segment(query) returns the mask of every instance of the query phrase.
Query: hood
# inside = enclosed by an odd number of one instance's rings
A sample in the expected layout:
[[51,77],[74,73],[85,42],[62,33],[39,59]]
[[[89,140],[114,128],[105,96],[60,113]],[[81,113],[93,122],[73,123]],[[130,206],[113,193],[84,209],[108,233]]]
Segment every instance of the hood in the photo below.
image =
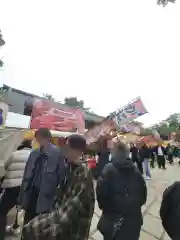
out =
[[118,159],[112,158],[112,162],[116,167],[119,171],[134,171],[135,166],[134,166],[133,162],[129,159],[128,158],[126,159],[116,160]]

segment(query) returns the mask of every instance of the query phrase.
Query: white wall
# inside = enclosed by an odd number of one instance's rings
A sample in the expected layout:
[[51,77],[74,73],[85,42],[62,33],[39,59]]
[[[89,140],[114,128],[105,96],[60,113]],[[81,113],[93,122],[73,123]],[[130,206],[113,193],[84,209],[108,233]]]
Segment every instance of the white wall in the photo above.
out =
[[30,122],[31,117],[29,116],[24,115],[10,112],[7,113],[6,124],[5,123],[6,127],[19,128],[29,128]]
[[3,123],[0,127],[0,129],[5,127],[5,120],[7,115],[8,109],[8,104],[3,101],[2,102],[0,98],[0,107],[3,111]]

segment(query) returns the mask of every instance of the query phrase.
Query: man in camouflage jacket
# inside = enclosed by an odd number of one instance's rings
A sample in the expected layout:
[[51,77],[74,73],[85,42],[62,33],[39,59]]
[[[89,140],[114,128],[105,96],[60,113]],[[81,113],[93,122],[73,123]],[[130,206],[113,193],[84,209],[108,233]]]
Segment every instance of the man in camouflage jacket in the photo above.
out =
[[[82,137],[76,135],[72,135],[69,140],[69,144],[70,148],[69,153],[69,159],[75,159],[68,163],[68,168],[67,181],[65,185],[64,193],[62,198],[57,193],[57,200],[55,209],[50,213],[46,213],[38,216],[33,219],[27,224],[23,227],[23,240],[53,240],[57,239],[62,240],[88,240],[90,227],[94,209],[95,198],[94,195],[94,190],[92,178],[90,173],[86,166],[77,159],[77,155],[74,151],[80,151],[84,147]],[[76,156],[75,158],[71,156]],[[80,142],[78,145],[78,141]]]

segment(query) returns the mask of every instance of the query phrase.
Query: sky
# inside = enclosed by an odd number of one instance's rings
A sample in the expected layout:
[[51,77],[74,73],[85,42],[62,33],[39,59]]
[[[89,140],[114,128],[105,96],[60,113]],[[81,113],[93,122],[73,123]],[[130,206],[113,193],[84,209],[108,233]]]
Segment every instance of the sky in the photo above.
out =
[[77,96],[78,99],[83,99],[86,107],[90,107],[97,114],[106,116],[111,112],[121,107],[137,97],[141,97],[149,113],[138,119],[148,126],[166,118],[169,114],[180,111],[179,95],[180,91],[180,34],[179,30],[180,18],[180,0],[175,4],[170,4],[164,8],[156,4],[156,0],[90,0],[68,0],[64,1],[54,0],[0,0],[0,28],[7,43],[0,51],[1,56],[4,56],[4,69],[0,73],[0,82],[25,91],[40,95],[44,93],[51,93],[58,101],[63,101],[64,97]]

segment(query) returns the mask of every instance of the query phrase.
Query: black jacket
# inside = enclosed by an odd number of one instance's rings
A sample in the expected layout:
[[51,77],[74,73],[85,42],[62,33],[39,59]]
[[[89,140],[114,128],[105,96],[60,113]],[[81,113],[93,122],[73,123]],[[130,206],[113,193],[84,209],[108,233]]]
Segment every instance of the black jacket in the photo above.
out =
[[96,173],[97,177],[99,177],[104,167],[108,162],[109,164],[109,157],[110,153],[109,151],[105,149],[106,150],[102,150],[98,153],[99,159],[98,157],[98,162],[96,166]]
[[141,161],[142,159],[142,162],[145,158],[149,158],[150,156],[150,149],[148,147],[144,146],[139,150],[139,156]]
[[[98,179],[96,192],[97,194],[97,199],[99,206],[103,211],[103,214],[113,221],[113,220],[120,216],[122,216],[125,222],[125,226],[124,233],[120,236],[125,237],[121,239],[128,239],[127,236],[130,228],[132,232],[141,228],[142,222],[141,206],[146,203],[147,194],[147,190],[145,182],[143,178],[140,173],[134,165],[132,161],[128,160],[123,160],[117,163],[113,158],[111,163],[107,164],[103,170],[99,179]],[[127,192],[133,193],[137,201],[131,201],[130,197],[126,198],[126,195],[124,198],[124,193],[126,189],[127,185]],[[128,210],[128,206],[132,206],[129,208]]]
[[131,146],[130,151],[132,155],[132,160],[136,160],[139,156],[138,152],[138,148],[134,147],[132,147]]
[[174,147],[170,146],[167,146],[165,149],[166,154],[169,155],[174,155],[174,154],[175,150],[174,152]]
[[[154,149],[154,151],[156,154],[157,156],[158,154],[158,150],[159,146],[156,146]],[[164,156],[165,154],[166,156],[166,151],[164,147],[162,145],[161,148]]]

